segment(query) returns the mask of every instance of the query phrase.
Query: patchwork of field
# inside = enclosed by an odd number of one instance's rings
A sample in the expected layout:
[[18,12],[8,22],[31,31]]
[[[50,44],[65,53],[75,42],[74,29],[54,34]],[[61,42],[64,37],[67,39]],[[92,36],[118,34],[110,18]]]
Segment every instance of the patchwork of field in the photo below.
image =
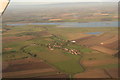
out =
[[92,49],[105,53],[113,55],[117,53],[118,51],[119,50],[114,50],[100,46],[95,46],[91,47]]
[[60,72],[55,68],[39,59],[31,58],[26,58],[28,59],[17,60],[13,61],[3,62],[3,72],[2,76],[6,78],[19,78],[32,77],[30,78],[35,77],[40,76],[38,77],[42,76],[46,76],[47,77],[46,75],[51,75],[49,76],[54,75],[60,75],[58,74],[68,77],[67,74],[62,73],[58,73]]
[[[107,27],[101,28],[100,27],[94,28],[66,28],[62,27],[62,28],[58,27],[55,25],[43,25],[37,26],[39,25],[33,25],[29,26],[25,25],[27,26],[19,26],[21,27],[13,26],[6,26],[3,30],[3,65],[3,77],[19,77],[24,78],[28,77],[45,78],[57,78],[61,77],[66,78],[70,77],[81,78],[88,77],[99,78],[97,77],[106,78],[110,77],[114,78],[116,73],[112,74],[107,69],[111,69],[114,68],[113,73],[116,68],[117,70],[118,62],[118,58],[114,56],[117,52],[117,50],[118,50],[116,45],[112,46],[109,47],[109,44],[112,44],[118,41],[117,36],[116,27],[112,27],[108,28]],[[102,31],[104,32],[101,34],[87,34],[85,33],[92,32],[100,32],[98,31]],[[106,43],[101,45],[100,43]],[[103,75],[98,75],[101,74]]]
[[74,75],[74,78],[109,78],[107,79],[112,78],[118,78],[118,69],[114,68],[109,68],[111,69],[93,69],[87,70],[83,73],[79,73]]
[[[83,38],[82,40],[80,39],[76,40],[81,44],[89,46],[93,46],[98,45],[105,46],[109,44],[113,43],[113,44],[118,41],[118,37],[117,33],[115,34],[116,33],[111,33],[107,32],[109,33],[104,33],[100,35],[96,36],[92,37],[94,36]],[[118,49],[118,45],[116,43],[116,48],[114,49]],[[113,46],[113,48],[114,48],[114,47]]]
[[[84,73],[80,73],[79,76],[82,77],[83,77],[87,74],[88,74],[88,76],[85,77],[89,77],[90,74],[91,75],[93,76],[91,76],[92,78],[95,77],[106,78],[106,76],[103,76],[102,76],[103,73],[100,74],[102,75],[98,75],[97,76],[95,75],[99,73],[99,71],[102,72],[100,71],[104,72],[105,75],[106,75],[106,73],[109,78],[113,78],[118,77],[118,72],[115,70],[118,70],[118,64],[119,66],[118,62],[118,58],[115,57],[105,53],[102,53],[98,51],[94,51],[91,53],[84,53],[83,56],[84,56],[80,62],[85,68],[85,72]],[[107,69],[112,69],[108,71]],[[92,74],[90,73],[89,72],[89,71],[93,73]],[[98,69],[98,73],[96,73],[97,71]],[[96,70],[96,72],[93,71]],[[114,69],[113,71],[111,70]],[[110,74],[111,73],[113,74]]]
[[25,3],[16,3],[15,5],[11,3],[2,17],[3,19],[3,24],[1,29],[0,27],[0,32],[2,32],[2,56],[3,66],[2,64],[3,70],[3,78],[26,78],[40,78],[110,78],[110,79],[114,78],[118,78],[118,64],[119,66],[118,60],[119,50],[118,46],[120,46],[118,43],[119,39],[118,38],[118,26],[117,28],[118,16],[117,3],[81,3],[57,3],[53,4]]
[[77,78],[111,78],[104,72],[105,71],[100,69],[97,69],[93,70],[88,70],[83,73],[76,74],[74,77]]

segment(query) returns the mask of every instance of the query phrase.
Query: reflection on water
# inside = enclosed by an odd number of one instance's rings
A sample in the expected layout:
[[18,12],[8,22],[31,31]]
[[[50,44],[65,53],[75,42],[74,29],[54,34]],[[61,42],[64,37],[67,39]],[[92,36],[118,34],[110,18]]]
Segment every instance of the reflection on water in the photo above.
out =
[[87,32],[89,33],[84,33],[87,34],[100,34],[104,32]]
[[8,24],[6,25],[14,26],[18,26],[31,25],[57,25],[59,27],[118,27],[118,22],[116,21],[111,21],[109,22],[92,22],[84,23],[70,22],[72,23],[68,22],[56,23],[20,23],[16,24],[18,23],[14,24]]

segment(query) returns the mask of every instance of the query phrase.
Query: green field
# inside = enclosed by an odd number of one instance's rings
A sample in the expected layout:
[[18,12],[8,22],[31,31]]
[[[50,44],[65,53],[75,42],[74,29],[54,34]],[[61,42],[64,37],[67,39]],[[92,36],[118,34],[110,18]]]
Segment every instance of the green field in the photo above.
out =
[[[3,33],[4,35],[2,36],[7,37],[15,37],[30,36],[34,36],[35,38],[28,40],[23,40],[9,41],[4,42],[3,40],[3,60],[13,60],[22,59],[30,57],[34,57],[39,58],[52,65],[58,69],[62,72],[69,73],[67,74],[72,74],[82,72],[84,71],[84,69],[83,67],[79,62],[82,57],[80,56],[83,54],[79,55],[73,55],[68,52],[65,51],[61,49],[55,48],[53,49],[55,50],[50,50],[44,45],[51,44],[49,43],[54,44],[56,42],[58,44],[63,44],[62,47],[64,48],[80,50],[82,52],[80,53],[88,52],[92,51],[87,48],[83,47],[79,45],[68,42],[65,41],[68,41],[61,36],[56,37],[56,36],[51,34],[51,33],[45,31],[47,29],[45,29],[46,27],[48,28],[49,26],[32,26],[27,27],[23,26],[20,27],[10,27],[9,30]],[[11,48],[11,50],[4,50],[4,48]],[[54,27],[52,28],[56,27],[54,25],[50,27]],[[43,33],[41,32],[44,31]],[[20,33],[15,33],[18,32]],[[5,43],[7,42],[7,44]],[[7,34],[8,33],[10,34]]]

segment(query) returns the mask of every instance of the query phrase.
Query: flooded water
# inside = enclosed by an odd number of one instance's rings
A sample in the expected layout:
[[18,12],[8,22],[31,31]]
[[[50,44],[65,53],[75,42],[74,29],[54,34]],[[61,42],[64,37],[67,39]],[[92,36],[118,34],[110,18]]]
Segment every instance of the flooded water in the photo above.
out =
[[87,34],[100,34],[104,32],[87,32],[89,33],[84,33]]
[[57,25],[59,27],[118,27],[118,22],[116,21],[112,21],[108,22],[93,22],[83,23],[73,22],[69,22],[55,23],[25,23],[11,24],[5,24],[7,25],[14,26],[18,26],[31,25]]
[[59,26],[64,27],[118,27],[118,22],[117,21],[115,22],[95,22],[81,23],[64,23],[61,25]]

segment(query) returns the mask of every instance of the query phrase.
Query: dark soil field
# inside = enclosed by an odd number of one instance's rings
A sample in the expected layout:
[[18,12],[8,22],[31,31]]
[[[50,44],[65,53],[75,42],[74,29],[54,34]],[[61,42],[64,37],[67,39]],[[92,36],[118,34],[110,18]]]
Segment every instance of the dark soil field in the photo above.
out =
[[[31,77],[37,77],[39,74],[39,77],[41,73],[42,75],[40,76],[46,76],[47,77],[48,76],[49,78],[49,74],[51,77],[51,73],[53,75],[57,75],[58,77],[65,76],[65,74],[60,75],[58,74],[57,73],[60,72],[55,68],[53,67],[48,64],[44,63],[43,61],[38,59],[30,58],[31,59],[18,60],[14,61],[4,62],[3,69],[4,67],[3,72],[3,78],[4,78],[8,77],[7,78],[11,77],[12,78],[17,77],[15,78],[20,77],[24,77],[24,78],[29,76],[32,75]],[[45,73],[47,74],[44,74]]]

